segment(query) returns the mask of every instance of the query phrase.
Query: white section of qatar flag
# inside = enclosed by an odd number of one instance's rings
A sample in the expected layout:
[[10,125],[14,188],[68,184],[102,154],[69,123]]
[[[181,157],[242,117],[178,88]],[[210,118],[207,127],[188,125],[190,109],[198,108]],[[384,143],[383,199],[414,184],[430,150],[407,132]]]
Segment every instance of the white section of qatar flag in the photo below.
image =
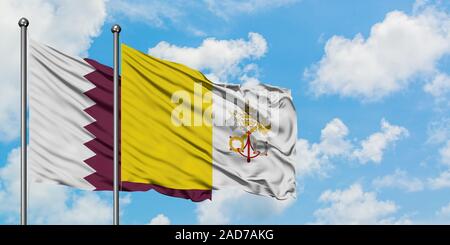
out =
[[95,69],[82,59],[68,56],[50,47],[30,41],[30,75],[28,92],[29,96],[29,156],[28,161],[32,177],[35,181],[56,183],[91,190],[95,188],[83,178],[95,171],[83,162],[95,154],[83,144],[94,138],[84,127],[95,120],[83,111],[94,104],[84,93],[95,86],[83,77]]
[[295,170],[297,131],[297,125],[296,114],[291,95],[288,90],[267,85],[261,84],[252,86],[232,85],[216,85],[213,90],[213,113],[214,117],[213,138],[213,188],[218,189],[233,187],[237,187],[254,194],[274,197],[278,199],[287,199],[296,196],[296,179]]

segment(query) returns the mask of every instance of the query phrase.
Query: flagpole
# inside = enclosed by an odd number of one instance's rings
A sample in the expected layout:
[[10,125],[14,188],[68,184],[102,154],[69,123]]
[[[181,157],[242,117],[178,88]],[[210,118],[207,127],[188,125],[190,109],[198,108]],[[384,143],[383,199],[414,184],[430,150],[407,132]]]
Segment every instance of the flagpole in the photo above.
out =
[[118,99],[119,91],[119,34],[121,30],[120,26],[116,24],[111,29],[113,36],[114,40],[113,44],[114,54],[113,60],[114,70],[114,166],[113,197],[113,225],[119,225],[119,180],[119,150],[118,146],[119,126],[119,97]]
[[30,22],[25,18],[21,18],[18,23],[21,30],[21,74],[20,72],[21,80],[21,142],[21,157],[20,155],[21,163],[21,180],[20,219],[20,225],[27,225],[27,119],[26,121],[27,113],[27,28]]

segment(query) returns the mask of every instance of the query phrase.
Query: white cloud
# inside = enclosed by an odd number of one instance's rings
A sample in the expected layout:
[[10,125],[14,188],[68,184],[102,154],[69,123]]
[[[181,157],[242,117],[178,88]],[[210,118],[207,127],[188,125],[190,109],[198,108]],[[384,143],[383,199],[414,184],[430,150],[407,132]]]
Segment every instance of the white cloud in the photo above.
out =
[[441,159],[441,162],[450,166],[450,140],[447,141],[447,142],[439,151]]
[[277,8],[288,5],[299,1],[297,0],[204,0],[209,10],[213,13],[220,17],[227,19],[238,14],[251,14],[269,9]]
[[236,193],[232,190],[222,190],[214,192],[214,201],[209,201],[207,200],[197,205],[197,217],[199,224],[230,224],[231,222],[230,216],[234,210],[231,204],[238,202],[242,198],[243,194],[241,191]]
[[169,218],[163,214],[159,214],[151,220],[149,224],[150,225],[170,225],[171,223]]
[[[431,122],[428,126],[427,132],[428,136],[427,143],[429,144],[440,145],[439,154],[439,160],[441,163],[450,167],[450,118],[444,117],[436,121]],[[444,170],[439,177],[429,178],[429,182],[432,188],[436,189],[446,187],[450,187],[450,175],[449,171],[445,172]]]
[[334,157],[346,156],[352,147],[351,143],[346,138],[349,131],[345,124],[339,118],[333,118],[321,131],[321,138],[320,142],[311,144],[305,139],[299,139],[296,144],[297,156],[296,173],[300,176],[313,175],[326,176],[327,171],[332,168],[332,166],[329,160]]
[[298,139],[296,146],[297,157],[296,166],[296,174],[300,176],[308,176],[313,175],[326,176],[327,171],[332,167],[327,160],[322,157],[322,154],[316,144],[311,144],[305,139]]
[[411,177],[404,171],[398,169],[392,174],[381,177],[379,177],[373,180],[372,184],[375,188],[379,189],[388,187],[393,188],[398,188],[404,190],[408,192],[415,192],[420,191],[424,189],[424,183],[418,178]]
[[[40,184],[29,182],[29,209],[28,214],[30,223],[37,224],[111,224],[112,208],[109,201],[105,200],[102,195],[94,192],[77,191],[58,185]],[[0,169],[0,215],[14,223],[18,222],[19,203],[20,191],[20,183],[19,172],[20,168],[19,161],[20,160],[19,149],[14,149],[9,155],[5,166]]]
[[322,129],[321,134],[321,141],[319,147],[322,153],[328,156],[335,156],[344,154],[349,151],[352,147],[351,143],[346,139],[344,139],[348,136],[349,131],[346,125],[339,119],[335,118],[326,125],[324,129]]
[[446,217],[450,217],[450,203],[448,203],[448,204],[440,208],[440,209],[437,213],[437,215]]
[[318,209],[313,213],[316,219],[316,223],[321,224],[397,224],[410,223],[409,219],[403,218],[398,219],[392,216],[398,211],[399,207],[392,201],[382,201],[377,199],[376,193],[372,192],[364,192],[360,184],[354,184],[347,189],[331,191],[333,190],[327,190],[320,195],[319,202],[329,204],[329,206]]
[[[411,16],[399,11],[389,12],[383,21],[372,26],[369,37],[365,39],[362,34],[357,34],[352,40],[341,36],[334,36],[328,40],[325,46],[325,54],[319,63],[305,71],[305,75],[311,79],[310,87],[314,94],[318,95],[329,94],[338,94],[342,96],[360,98],[366,101],[377,100],[390,94],[406,88],[414,76],[421,74],[434,74],[437,70],[436,65],[440,58],[450,53],[450,18],[448,14],[440,11],[435,8],[429,6],[418,8]],[[433,85],[429,85],[430,90]]]
[[329,170],[333,169],[332,160],[338,158],[355,159],[363,164],[372,161],[379,164],[382,161],[384,153],[392,143],[408,135],[408,130],[402,127],[389,124],[385,119],[381,119],[381,132],[377,132],[371,135],[364,140],[359,142],[360,148],[356,149],[354,144],[347,138],[349,131],[348,127],[338,118],[333,118],[321,131],[320,142],[316,143],[311,143],[305,139],[297,139],[297,158],[296,171],[298,176],[306,176],[317,175],[321,177],[326,177]]
[[299,176],[318,175],[323,177],[327,175],[327,171],[333,168],[331,161],[336,158],[356,159],[363,164],[372,161],[376,163],[381,163],[385,151],[392,143],[408,135],[408,129],[398,126],[392,125],[384,119],[381,120],[381,132],[377,132],[371,135],[366,139],[359,142],[360,146],[357,150],[353,143],[347,139],[349,132],[348,128],[339,118],[335,118],[328,123],[321,131],[321,135],[320,142],[316,143],[311,143],[305,139],[299,139],[296,144],[297,156],[297,160],[296,171]]
[[431,189],[436,189],[449,188],[450,186],[450,170],[445,171],[441,172],[439,176],[434,178],[429,178],[428,180],[428,184]]
[[213,192],[213,200],[211,201],[207,200],[197,205],[197,217],[199,224],[233,224],[238,222],[243,219],[247,220],[250,219],[263,220],[267,218],[281,213],[293,203],[296,199],[278,200],[272,198],[250,194],[242,191],[243,190],[230,188]]
[[436,97],[441,97],[449,93],[450,91],[450,77],[446,74],[438,73],[430,83],[425,84],[424,89],[427,92]]
[[19,197],[18,193],[20,192],[19,171],[19,167],[20,156],[19,149],[15,149],[10,152],[8,156],[6,165],[0,169],[0,213],[8,213],[13,211],[17,211],[19,206]]
[[19,134],[18,130],[20,105],[19,96],[19,58],[20,30],[17,23],[20,17],[25,16],[30,20],[29,33],[29,37],[35,40],[46,43],[54,47],[65,51],[66,53],[76,55],[81,54],[85,54],[91,43],[91,39],[98,35],[106,17],[105,0],[84,0],[76,1],[64,0],[60,1],[38,0],[33,1],[29,0],[18,1],[14,0],[1,0],[0,5],[2,12],[0,19],[0,28],[4,37],[0,39],[0,56],[9,58],[0,60],[0,71],[2,78],[0,85],[4,92],[0,98],[0,141],[7,141],[15,139]]
[[[111,218],[112,208],[109,202],[103,199],[98,195],[92,192],[87,192],[80,195],[72,194],[67,194],[66,197],[65,204],[70,199],[70,205],[68,204],[62,209],[57,212],[53,210],[49,213],[45,212],[41,213],[39,217],[44,219],[43,223],[56,224],[76,224],[80,225],[91,224],[111,224]],[[53,209],[52,206],[48,206],[47,205],[46,209]],[[51,198],[45,201],[49,205]],[[47,221],[44,220],[47,216]],[[48,192],[48,189],[44,190]]]
[[[159,43],[154,47],[149,49],[149,54],[153,55],[160,58],[184,64],[193,68],[212,73],[207,75],[214,80],[226,81],[244,76],[248,71],[241,65],[245,61],[259,59],[267,52],[267,43],[263,36],[257,33],[248,33],[248,41],[242,39],[230,40],[218,40],[214,38],[208,38],[204,40],[200,46],[196,48],[188,47],[180,47],[163,41]],[[256,65],[253,65],[253,71]]]
[[450,118],[442,118],[439,120],[431,122],[428,126],[427,133],[428,136],[427,143],[437,144],[441,144],[446,142],[450,137]]
[[392,125],[384,119],[382,119],[381,124],[381,132],[378,132],[371,135],[366,139],[361,142],[361,148],[354,151],[352,155],[362,163],[366,163],[370,161],[377,163],[380,163],[383,157],[384,152],[388,146],[398,140],[408,136],[409,134],[407,129],[403,127]]

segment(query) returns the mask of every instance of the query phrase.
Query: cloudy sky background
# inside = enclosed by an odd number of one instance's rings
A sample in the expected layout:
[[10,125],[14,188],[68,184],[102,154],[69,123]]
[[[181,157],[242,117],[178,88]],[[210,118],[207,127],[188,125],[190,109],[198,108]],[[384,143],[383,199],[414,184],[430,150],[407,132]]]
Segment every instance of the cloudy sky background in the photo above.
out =
[[[48,44],[69,54],[92,58],[108,65],[112,63],[112,44],[111,25],[118,22],[122,26],[121,41],[137,49],[165,59],[180,62],[202,71],[212,80],[233,83],[266,83],[291,89],[298,116],[297,168],[298,186],[297,199],[282,202],[233,190],[222,190],[214,193],[214,200],[198,204],[150,192],[121,194],[122,224],[419,224],[450,223],[450,5],[447,1],[405,0],[330,1],[306,0],[204,0],[200,1],[86,0],[0,0],[0,27],[2,34],[0,41],[1,94],[0,99],[0,224],[17,224],[19,215],[19,28],[16,21],[24,15],[31,21],[29,31],[32,39]],[[31,183],[30,188],[30,224],[109,224],[111,220],[112,194],[80,191],[58,186]]]

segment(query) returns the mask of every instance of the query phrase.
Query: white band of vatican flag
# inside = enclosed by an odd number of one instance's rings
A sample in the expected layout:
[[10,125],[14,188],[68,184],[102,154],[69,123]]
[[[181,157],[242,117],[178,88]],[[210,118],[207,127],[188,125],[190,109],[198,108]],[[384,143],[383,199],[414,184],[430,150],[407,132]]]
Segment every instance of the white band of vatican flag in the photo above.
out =
[[294,109],[290,92],[286,90],[265,85],[244,86],[234,85],[220,85],[216,84],[213,89],[213,153],[213,187],[219,189],[231,186],[242,186],[247,192],[284,199],[295,195],[295,149],[297,130],[296,114]]

